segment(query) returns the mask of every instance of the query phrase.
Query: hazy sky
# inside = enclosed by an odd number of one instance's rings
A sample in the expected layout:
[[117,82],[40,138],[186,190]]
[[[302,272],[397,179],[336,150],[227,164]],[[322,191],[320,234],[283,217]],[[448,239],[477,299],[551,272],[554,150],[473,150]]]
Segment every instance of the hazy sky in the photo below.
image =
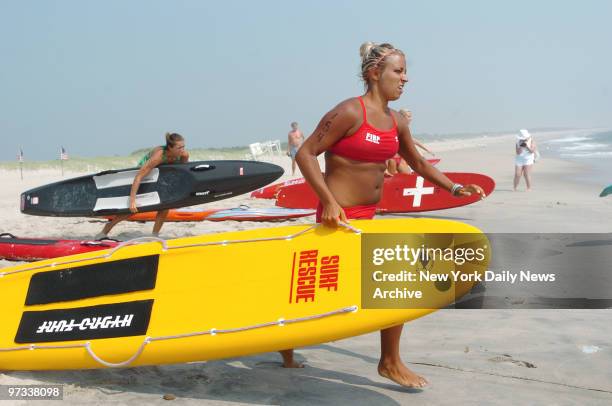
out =
[[88,156],[122,154],[161,143],[166,130],[184,134],[188,147],[216,147],[240,145],[268,139],[285,139],[291,121],[296,120],[309,135],[323,114],[341,100],[361,94],[358,48],[363,41],[390,42],[407,54],[410,81],[401,99],[392,105],[413,110],[413,133],[446,133],[512,130],[524,127],[612,127],[612,1],[598,1],[335,1],[134,1],[33,1],[0,1],[0,131],[3,143],[0,160],[14,160],[21,145],[27,159],[56,159],[62,144],[71,155]]

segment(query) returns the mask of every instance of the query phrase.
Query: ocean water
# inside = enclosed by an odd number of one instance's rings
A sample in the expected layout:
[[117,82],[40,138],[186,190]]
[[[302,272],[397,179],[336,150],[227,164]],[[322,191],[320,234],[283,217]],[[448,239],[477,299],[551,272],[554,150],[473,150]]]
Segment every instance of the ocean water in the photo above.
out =
[[577,162],[588,165],[591,169],[587,174],[581,174],[576,176],[576,178],[586,182],[595,183],[605,186],[612,184],[612,131],[607,130],[587,135],[573,135],[569,134],[560,138],[541,142],[539,145],[543,160],[548,156],[557,157]]

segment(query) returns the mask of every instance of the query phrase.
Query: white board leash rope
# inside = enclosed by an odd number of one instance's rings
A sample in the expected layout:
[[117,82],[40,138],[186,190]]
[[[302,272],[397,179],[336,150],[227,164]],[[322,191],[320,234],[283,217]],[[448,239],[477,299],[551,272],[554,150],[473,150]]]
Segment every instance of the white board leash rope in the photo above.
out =
[[[315,224],[307,228],[294,234],[283,236],[262,238],[239,240],[227,240],[211,242],[180,245],[168,247],[166,240],[155,237],[140,237],[123,242],[111,249],[108,253],[80,259],[68,260],[60,262],[54,262],[50,264],[34,266],[7,272],[0,272],[0,278],[10,275],[42,269],[75,264],[88,261],[111,258],[116,252],[123,248],[128,246],[146,243],[155,242],[159,243],[162,247],[162,251],[190,248],[213,246],[224,246],[232,244],[269,241],[288,240],[298,237],[321,225]],[[361,234],[361,230],[355,228],[346,223],[340,222],[340,225],[357,234]]]
[[[93,351],[90,341],[78,344],[58,345],[32,345],[9,348],[0,348],[0,352],[7,352],[31,350],[85,348],[89,355],[97,362],[107,367],[116,368],[128,366],[142,354],[146,346],[155,341],[171,340],[206,335],[211,335],[233,333],[274,326],[284,326],[288,324],[296,323],[319,319],[341,314],[356,312],[359,306],[354,305],[328,312],[299,318],[289,319],[280,318],[276,321],[229,329],[211,329],[204,331],[157,337],[146,337],[134,355],[125,361],[117,363],[112,363],[104,360]],[[0,277],[46,268],[67,265],[99,259],[111,258],[117,251],[127,246],[151,242],[156,242],[162,245],[162,251],[177,249],[255,242],[282,240],[289,240],[298,237],[320,225],[316,224],[292,235],[254,239],[224,241],[190,244],[168,247],[166,240],[154,237],[142,237],[123,242],[112,249],[108,253],[87,258],[53,263],[48,265],[41,265],[8,272],[0,272]],[[360,235],[361,231],[341,221],[340,225]]]
[[32,344],[27,346],[23,346],[10,348],[0,348],[0,352],[9,352],[31,350],[39,350],[62,349],[85,348],[87,352],[95,361],[104,366],[112,368],[126,367],[140,357],[147,345],[157,341],[165,341],[207,335],[214,336],[218,334],[227,334],[240,332],[274,326],[278,326],[282,327],[288,324],[304,322],[319,319],[325,318],[337,315],[356,312],[358,308],[357,304],[324,313],[291,319],[280,318],[275,321],[268,322],[247,326],[225,329],[220,329],[212,328],[208,330],[181,334],[153,337],[147,336],[140,345],[135,354],[125,361],[117,363],[112,363],[103,359],[94,352],[90,340],[84,343],[61,345],[40,345]]

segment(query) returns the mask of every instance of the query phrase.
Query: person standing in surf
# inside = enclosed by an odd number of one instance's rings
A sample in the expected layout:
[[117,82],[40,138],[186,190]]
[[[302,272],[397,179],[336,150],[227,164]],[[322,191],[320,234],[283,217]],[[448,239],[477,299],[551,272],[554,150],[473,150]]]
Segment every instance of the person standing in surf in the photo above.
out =
[[[462,185],[454,183],[424,159],[416,149],[405,117],[387,107],[389,102],[400,98],[407,80],[406,61],[402,51],[387,43],[377,44],[368,41],[361,46],[361,75],[367,91],[363,96],[347,99],[336,106],[323,117],[312,135],[307,138],[297,154],[297,163],[305,178],[319,197],[320,202],[317,212],[317,221],[334,228],[350,219],[372,219],[375,213],[376,204],[380,200],[387,160],[399,152],[414,171],[433,183],[447,190],[457,197],[477,193],[484,199],[484,191],[477,185]],[[403,324],[381,330],[381,356],[378,366],[379,374],[405,387],[420,388],[428,384],[427,380],[410,370],[401,360],[399,345]],[[323,174],[316,157],[325,151],[325,174]],[[284,356],[289,356],[289,349]]]
[[295,173],[296,165],[295,157],[300,147],[304,141],[304,137],[302,132],[298,128],[298,122],[291,122],[291,130],[288,134],[288,146],[287,155],[291,158],[292,162],[292,177]]
[[[129,211],[134,214],[138,212],[136,201],[136,195],[142,179],[148,175],[152,170],[161,164],[184,163],[189,161],[189,153],[186,151],[184,138],[180,134],[174,133],[165,133],[166,145],[156,147],[149,151],[137,164],[140,168],[132,184],[129,199]],[[120,222],[128,218],[130,214],[115,216],[111,221],[107,222],[98,237],[106,237],[113,227]],[[162,210],[157,213],[152,233],[154,237],[158,235],[168,214],[169,210]]]

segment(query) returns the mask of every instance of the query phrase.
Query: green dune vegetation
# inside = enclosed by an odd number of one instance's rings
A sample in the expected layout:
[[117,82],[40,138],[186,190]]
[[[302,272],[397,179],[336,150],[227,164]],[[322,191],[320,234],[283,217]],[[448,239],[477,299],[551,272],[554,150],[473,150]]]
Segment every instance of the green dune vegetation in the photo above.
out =
[[[73,172],[94,172],[113,169],[121,169],[135,166],[142,156],[148,152],[149,148],[143,148],[133,151],[129,155],[121,156],[117,155],[113,156],[85,157],[76,156],[71,154],[68,160],[62,162],[58,159],[50,160],[31,161],[27,159],[27,150],[23,164],[23,170],[60,169],[63,164],[64,171]],[[244,159],[251,159],[248,146],[239,146],[241,147],[217,148],[209,148],[205,149],[199,148],[189,149],[190,157],[191,161],[206,160],[221,160]],[[0,169],[9,170],[19,170],[19,162],[15,161],[0,162]]]

